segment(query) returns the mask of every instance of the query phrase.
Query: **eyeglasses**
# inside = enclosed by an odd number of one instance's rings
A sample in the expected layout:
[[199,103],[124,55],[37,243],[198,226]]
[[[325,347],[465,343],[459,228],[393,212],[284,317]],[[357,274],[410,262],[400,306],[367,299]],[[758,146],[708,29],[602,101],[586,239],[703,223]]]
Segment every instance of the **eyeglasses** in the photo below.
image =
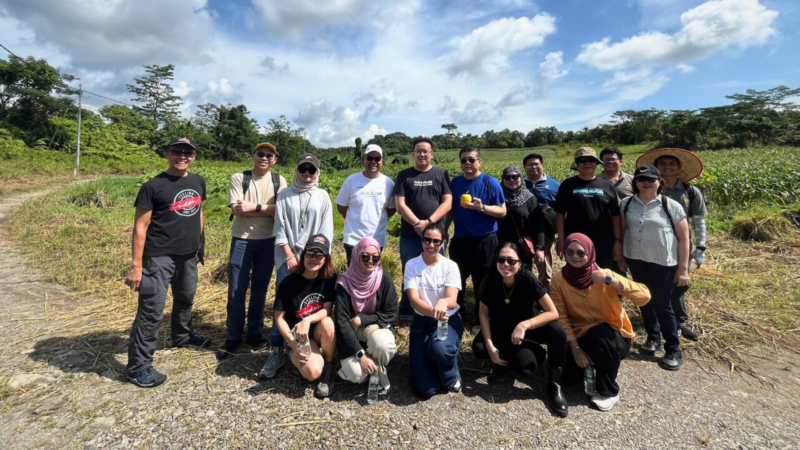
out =
[[510,258],[498,257],[496,260],[497,264],[504,265],[502,264],[507,264],[511,266],[513,266],[519,263],[519,259]]
[[442,244],[443,240],[439,239],[435,239],[427,237],[423,237],[422,239],[423,243],[428,244],[433,244],[434,246],[438,246]]
[[305,254],[306,258],[313,259],[320,259],[324,258],[325,254],[323,252],[315,251],[307,251]]
[[190,157],[195,156],[196,152],[194,149],[186,148],[170,148],[169,150],[170,154],[174,156],[178,156],[182,155],[188,157]]
[[607,164],[614,163],[620,161],[620,160],[616,158],[608,159],[605,158],[601,161],[605,164]]
[[431,153],[433,153],[432,152],[424,150],[414,150],[413,153],[419,155],[427,155]]
[[520,176],[517,174],[512,174],[514,175],[509,175],[503,176],[503,180],[506,181],[516,181],[520,179]]
[[594,163],[598,162],[594,159],[592,158],[579,158],[574,161],[579,164],[588,163]]
[[369,162],[379,162],[382,160],[382,156],[366,156],[366,160]]
[[298,173],[304,174],[307,173],[312,175],[316,174],[317,170],[317,168],[313,166],[303,165],[305,166],[300,166],[298,169]]
[[576,250],[569,248],[568,247],[565,251],[566,255],[572,257],[576,255],[580,258],[581,258],[585,257],[587,253],[585,251],[581,250]]
[[468,164],[473,164],[477,161],[479,161],[479,159],[473,158],[461,158],[460,160],[461,164],[465,164],[470,163]]
[[360,256],[362,262],[366,264],[370,263],[370,260],[373,264],[377,264],[380,260],[381,258],[381,254],[376,255],[362,254]]
[[271,159],[276,156],[275,155],[274,153],[270,153],[264,152],[258,151],[260,152],[256,152],[256,156],[259,158],[262,158]]

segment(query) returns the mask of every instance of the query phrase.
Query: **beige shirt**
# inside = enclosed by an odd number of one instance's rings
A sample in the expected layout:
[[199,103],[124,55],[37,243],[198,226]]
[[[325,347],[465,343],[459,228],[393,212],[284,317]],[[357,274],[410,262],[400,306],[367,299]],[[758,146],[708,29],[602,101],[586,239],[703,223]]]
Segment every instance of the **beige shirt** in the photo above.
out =
[[[275,204],[278,193],[286,187],[286,181],[283,176],[279,176],[280,182],[277,193],[272,182],[272,173],[268,171],[264,176],[260,178],[253,174],[247,193],[242,197],[242,187],[243,173],[239,172],[232,175],[229,187],[229,195],[228,206],[234,205],[240,199],[249,202],[263,205],[263,206]],[[259,239],[267,239],[275,237],[273,217],[244,217],[234,216],[232,228],[232,236],[237,238],[254,240]]]

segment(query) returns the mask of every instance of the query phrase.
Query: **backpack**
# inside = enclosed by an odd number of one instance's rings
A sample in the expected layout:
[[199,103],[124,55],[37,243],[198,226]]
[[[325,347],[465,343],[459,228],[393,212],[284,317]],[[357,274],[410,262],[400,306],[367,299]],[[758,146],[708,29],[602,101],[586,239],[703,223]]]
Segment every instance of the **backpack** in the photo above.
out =
[[[672,216],[668,208],[668,197],[665,195],[661,195],[661,202],[662,208],[665,213],[672,228],[674,234],[677,236]],[[630,203],[632,202],[633,196],[628,197],[628,201],[624,207],[622,215],[626,218]]]
[[[242,197],[245,196],[249,188],[252,178],[252,170],[243,171],[242,188]],[[276,198],[277,196],[277,189],[280,185],[280,181],[279,174],[272,172],[271,174],[271,178],[274,190],[276,191]],[[231,213],[229,217],[229,221],[233,221],[234,215]]]

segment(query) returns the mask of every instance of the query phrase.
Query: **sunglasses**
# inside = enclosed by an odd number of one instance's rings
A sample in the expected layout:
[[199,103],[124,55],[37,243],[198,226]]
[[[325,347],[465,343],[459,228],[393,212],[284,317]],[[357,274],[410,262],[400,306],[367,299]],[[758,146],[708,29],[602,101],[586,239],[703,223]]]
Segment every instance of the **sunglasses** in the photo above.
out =
[[382,160],[382,156],[366,156],[366,160],[369,162],[379,162]]
[[496,260],[497,264],[504,265],[502,264],[507,264],[511,266],[513,266],[519,263],[519,259],[510,258],[498,257]]
[[565,252],[567,256],[572,257],[576,255],[580,258],[581,258],[585,257],[587,253],[585,251],[581,250],[575,250],[570,248],[566,248]]
[[574,161],[579,164],[588,163],[596,163],[596,160],[592,158],[579,158]]
[[635,181],[641,183],[655,183],[657,180],[653,178],[649,178],[641,177],[640,178],[636,178]]
[[512,174],[514,175],[509,175],[503,176],[503,180],[506,181],[516,181],[521,178],[520,177],[520,176],[516,174]]
[[189,157],[195,156],[196,152],[194,149],[184,148],[171,148],[169,151],[171,155],[175,156],[179,156],[181,155]]
[[443,240],[441,239],[435,239],[428,237],[423,237],[422,239],[423,243],[428,244],[433,244],[434,246],[438,246],[442,244]]
[[377,264],[380,260],[381,259],[381,255],[377,255],[361,254],[360,257],[362,262],[366,264],[372,262],[373,264]]
[[474,163],[479,160],[475,158],[461,158],[460,160],[461,164],[465,164],[469,163],[470,164],[474,164]]
[[305,253],[306,257],[306,258],[313,259],[320,259],[324,258],[325,254],[323,252],[315,251],[309,251]]
[[309,174],[313,175],[317,173],[317,168],[312,166],[305,165],[298,168],[298,173],[303,174]]
[[271,159],[276,156],[275,155],[274,153],[269,153],[260,151],[255,153],[258,158],[262,158]]

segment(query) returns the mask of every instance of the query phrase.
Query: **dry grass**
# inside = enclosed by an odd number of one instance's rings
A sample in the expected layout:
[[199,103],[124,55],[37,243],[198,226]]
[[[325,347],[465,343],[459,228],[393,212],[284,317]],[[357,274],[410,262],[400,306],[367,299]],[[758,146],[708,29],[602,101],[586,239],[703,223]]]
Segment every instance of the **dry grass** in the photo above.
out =
[[772,241],[781,238],[786,237],[792,229],[792,222],[788,219],[774,212],[768,211],[755,211],[738,216],[733,220],[730,234],[735,238],[746,241],[765,242]]

